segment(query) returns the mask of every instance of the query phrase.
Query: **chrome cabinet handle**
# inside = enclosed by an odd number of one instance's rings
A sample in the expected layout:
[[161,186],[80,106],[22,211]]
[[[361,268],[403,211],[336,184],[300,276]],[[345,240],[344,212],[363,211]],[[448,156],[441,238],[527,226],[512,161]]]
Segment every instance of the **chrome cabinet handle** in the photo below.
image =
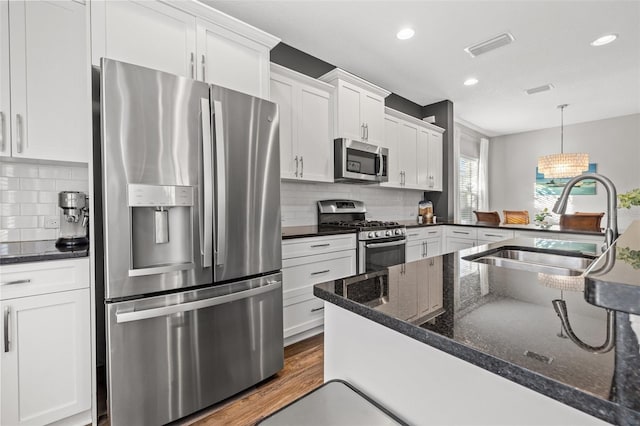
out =
[[315,275],[319,275],[324,274],[330,272],[330,269],[326,269],[326,270],[319,271],[311,273],[310,275],[314,276]]
[[22,153],[23,149],[23,136],[22,121],[22,117],[20,114],[16,114],[16,125],[17,145],[17,149],[18,153]]
[[420,234],[416,233],[412,233],[414,234],[407,234],[407,237],[412,236],[417,236]]
[[300,176],[302,179],[304,170],[304,165],[303,156],[301,156],[300,159],[301,168],[300,172]]
[[454,233],[459,234],[468,235],[471,233],[467,232],[457,231],[451,231]]
[[296,164],[296,167],[295,176],[298,177],[299,162],[298,157],[299,156],[295,156],[294,160]]
[[502,237],[502,235],[494,234],[484,234],[484,236],[489,237]]
[[9,352],[10,348],[9,331],[9,327],[10,307],[6,307],[4,311],[4,353]]
[[6,282],[4,282],[0,283],[0,285],[9,285],[24,284],[29,283],[32,281],[29,279],[19,279],[21,280],[17,280]]
[[192,52],[191,51],[190,58],[190,63],[191,75],[192,79],[196,79],[195,70],[195,54]]
[[202,69],[202,81],[206,81],[206,62],[205,55],[202,55],[201,59]]
[[203,185],[202,192],[203,200],[201,208],[200,222],[202,263],[202,267],[206,268],[212,266],[212,237],[213,215],[213,162],[210,114],[210,102],[208,98],[201,98],[201,105],[202,144],[203,158]]
[[365,123],[365,140],[369,141],[368,140],[368,123]]
[[311,309],[311,312],[315,312],[319,311],[324,310],[324,305],[323,307],[315,308]]
[[364,141],[365,140],[365,136],[364,123],[362,123],[361,126],[361,137]]
[[309,246],[312,248],[322,247],[326,247],[330,246],[330,243],[325,243],[323,244],[317,244]]
[[0,112],[0,151],[3,152],[5,151],[5,121],[4,112]]
[[227,206],[226,185],[226,165],[225,144],[224,125],[222,111],[222,102],[214,100],[214,118],[215,132],[217,187],[218,195],[218,207],[216,212],[217,218],[217,245],[216,266],[224,265],[226,258],[226,210]]

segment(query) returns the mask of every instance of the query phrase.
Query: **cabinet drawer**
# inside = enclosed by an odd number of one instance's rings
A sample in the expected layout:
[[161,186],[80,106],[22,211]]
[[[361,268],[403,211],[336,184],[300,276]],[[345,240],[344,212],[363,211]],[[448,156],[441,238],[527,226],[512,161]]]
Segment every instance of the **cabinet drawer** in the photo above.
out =
[[345,250],[338,252],[283,260],[283,294],[284,300],[293,297],[298,297],[300,288],[310,288],[317,283],[338,279],[356,274],[356,261],[355,250]]
[[423,226],[421,227],[409,228],[406,230],[407,242],[409,243],[416,240],[431,238],[437,238],[442,236],[442,230],[440,226]]
[[286,306],[283,312],[284,339],[289,337],[313,328],[322,325],[324,321],[324,300],[315,298]]
[[80,259],[38,262],[3,266],[0,281],[0,300],[5,300],[20,297],[30,296],[61,291],[71,290],[89,287],[90,280],[89,265],[89,258]]
[[477,231],[477,236],[478,240],[495,241],[499,241],[514,238],[514,230],[492,229],[482,228]]
[[446,227],[445,234],[448,237],[474,239],[474,241],[477,237],[477,229],[469,227],[456,226],[454,227]]
[[317,254],[333,252],[343,250],[356,249],[356,234],[345,235],[324,237],[314,237],[286,240],[282,244],[282,256],[283,260],[293,258]]

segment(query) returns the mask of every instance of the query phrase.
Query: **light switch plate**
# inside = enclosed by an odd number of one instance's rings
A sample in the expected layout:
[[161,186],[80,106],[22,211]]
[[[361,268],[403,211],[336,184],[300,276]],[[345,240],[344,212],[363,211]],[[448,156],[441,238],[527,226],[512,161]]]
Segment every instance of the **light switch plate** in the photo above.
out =
[[44,228],[49,229],[56,229],[60,227],[59,218],[59,216],[46,216],[45,219],[44,224]]

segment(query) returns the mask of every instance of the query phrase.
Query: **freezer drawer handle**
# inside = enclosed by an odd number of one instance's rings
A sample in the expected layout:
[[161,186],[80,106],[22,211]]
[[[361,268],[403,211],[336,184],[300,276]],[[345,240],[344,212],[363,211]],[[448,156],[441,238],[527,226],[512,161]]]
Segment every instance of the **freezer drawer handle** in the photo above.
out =
[[282,281],[272,281],[266,285],[234,293],[196,301],[162,307],[130,312],[116,312],[116,319],[117,323],[122,323],[165,316],[183,312],[191,311],[219,305],[262,294],[281,287]]

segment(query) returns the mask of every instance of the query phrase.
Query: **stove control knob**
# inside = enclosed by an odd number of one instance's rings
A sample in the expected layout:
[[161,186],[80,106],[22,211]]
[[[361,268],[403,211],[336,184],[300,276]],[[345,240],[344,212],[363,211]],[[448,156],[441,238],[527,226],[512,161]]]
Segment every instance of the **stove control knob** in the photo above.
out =
[[367,236],[369,238],[373,238],[375,236],[373,232],[369,232]]
[[396,229],[395,231],[395,235],[401,235],[401,231],[400,229]]
[[376,237],[380,237],[381,233],[378,231],[376,231],[375,234]]
[[391,236],[392,235],[392,231],[388,230],[385,232],[386,237],[387,236]]

